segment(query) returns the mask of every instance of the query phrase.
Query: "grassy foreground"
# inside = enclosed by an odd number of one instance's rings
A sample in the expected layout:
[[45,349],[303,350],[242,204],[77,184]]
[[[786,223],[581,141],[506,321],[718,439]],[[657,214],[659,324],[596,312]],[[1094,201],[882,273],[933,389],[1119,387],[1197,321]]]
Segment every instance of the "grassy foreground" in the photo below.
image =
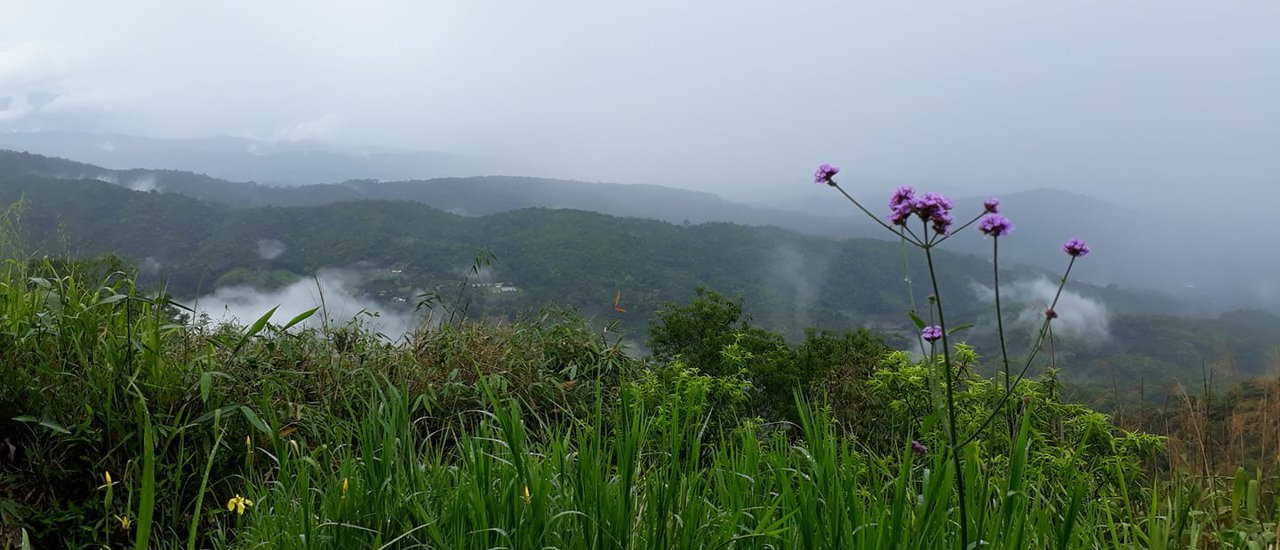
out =
[[[850,429],[841,404],[810,387],[796,388],[794,414],[768,419],[743,403],[753,398],[750,367],[761,360],[735,342],[719,350],[726,363],[743,366],[740,372],[716,377],[683,360],[637,361],[574,315],[554,313],[517,323],[463,323],[420,332],[395,345],[355,324],[302,330],[300,318],[272,322],[267,316],[248,327],[212,327],[179,323],[180,307],[136,289],[128,279],[108,269],[9,260],[0,271],[0,547],[223,548],[956,548],[962,516],[972,539],[990,548],[1267,548],[1276,541],[1275,484],[1261,471],[1218,480],[1147,475],[1131,446],[1145,439],[1118,432],[1098,414],[1069,408],[1031,384],[1014,421],[995,423],[963,450],[964,502],[953,488],[955,461],[936,444],[938,415],[912,401],[936,391],[928,371],[903,354],[886,356],[873,378],[854,381],[890,413],[862,432]],[[980,408],[993,383],[968,375],[959,400]]]

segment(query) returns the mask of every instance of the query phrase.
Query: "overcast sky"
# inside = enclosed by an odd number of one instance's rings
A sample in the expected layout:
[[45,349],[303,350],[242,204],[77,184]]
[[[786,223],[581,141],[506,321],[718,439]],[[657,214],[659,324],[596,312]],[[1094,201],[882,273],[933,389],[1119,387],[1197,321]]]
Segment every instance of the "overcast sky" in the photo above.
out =
[[876,181],[935,183],[975,191],[1056,186],[1132,202],[1148,195],[1159,206],[1183,195],[1217,214],[1260,204],[1250,193],[1279,198],[1280,160],[1280,1],[877,1],[873,2],[471,0],[394,2],[247,0],[172,2],[4,0],[0,16],[0,130],[73,129],[171,137],[229,135],[393,146],[538,161],[552,175],[591,180],[658,183],[757,198],[792,195],[819,162],[830,161]]

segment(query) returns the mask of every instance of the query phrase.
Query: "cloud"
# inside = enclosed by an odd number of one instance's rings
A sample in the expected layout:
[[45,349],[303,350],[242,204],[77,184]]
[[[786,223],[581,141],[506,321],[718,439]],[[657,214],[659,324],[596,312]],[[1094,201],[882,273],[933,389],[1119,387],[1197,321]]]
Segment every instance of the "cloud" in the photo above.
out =
[[[275,324],[282,324],[305,311],[321,306],[321,294],[317,288],[317,280],[306,279],[277,290],[265,291],[242,286],[221,288],[196,300],[195,308],[198,313],[207,315],[212,323],[228,322],[246,325],[254,322],[273,307],[280,306],[270,320]],[[322,269],[317,274],[319,287],[323,292],[324,311],[327,311],[330,326],[344,324],[357,318],[367,326],[391,339],[398,339],[417,327],[420,319],[406,308],[398,309],[394,305],[380,303],[360,295],[354,290],[356,274],[339,269]],[[307,327],[320,327],[323,319],[320,311],[302,324]]]
[[275,142],[288,142],[332,140],[339,137],[341,128],[346,123],[346,117],[333,113],[327,113],[315,119],[292,125],[283,127],[277,130],[270,141]]
[[154,175],[149,174],[134,179],[126,183],[126,187],[133,191],[148,192],[159,190],[159,179]]
[[279,257],[287,250],[287,246],[283,242],[273,239],[259,239],[257,243],[259,258],[266,260],[273,260]]
[[[1104,303],[1064,289],[1059,298],[1055,308],[1058,318],[1053,324],[1054,333],[1059,336],[1092,341],[1109,339],[1109,315]],[[1037,331],[1044,319],[1045,311],[1053,301],[1058,288],[1058,283],[1043,277],[1037,279],[1018,281],[1002,285],[1002,299],[1006,314],[1016,311],[1015,323],[1025,329]],[[971,281],[971,290],[980,301],[994,303],[994,290],[990,287]]]

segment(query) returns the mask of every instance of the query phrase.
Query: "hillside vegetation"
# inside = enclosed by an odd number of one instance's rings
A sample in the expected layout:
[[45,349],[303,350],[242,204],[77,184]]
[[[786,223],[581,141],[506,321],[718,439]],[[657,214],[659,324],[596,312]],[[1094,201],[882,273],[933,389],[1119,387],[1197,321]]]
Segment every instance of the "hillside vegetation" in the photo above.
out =
[[[268,289],[308,279],[326,267],[354,272],[352,292],[378,302],[384,310],[410,313],[425,293],[452,288],[465,277],[478,250],[489,249],[498,260],[471,282],[490,281],[513,284],[518,292],[496,294],[483,289],[465,289],[472,316],[513,319],[550,305],[569,306],[601,325],[616,323],[633,347],[641,346],[649,318],[666,303],[688,302],[699,286],[744,299],[744,310],[758,326],[781,333],[792,341],[803,337],[803,327],[870,327],[899,343],[912,332],[904,313],[913,307],[905,275],[917,286],[928,277],[922,261],[904,255],[901,243],[872,239],[826,239],[774,228],[718,223],[684,225],[573,210],[523,209],[482,216],[459,216],[412,201],[354,201],[311,206],[234,208],[174,193],[142,192],[96,180],[38,177],[21,173],[0,175],[0,204],[17,204],[10,219],[24,244],[22,254],[86,257],[118,253],[140,268],[143,282],[189,302],[218,288],[239,285]],[[1071,283],[1067,291],[1105,307],[1102,318],[1075,323],[1095,330],[1057,333],[1056,362],[1077,397],[1109,410],[1140,396],[1157,403],[1180,386],[1195,386],[1205,365],[1221,365],[1219,376],[1248,377],[1270,374],[1280,335],[1280,319],[1268,312],[1229,313],[1212,319],[1177,318],[1191,306],[1155,292]],[[982,291],[990,276],[988,260],[938,251],[937,260],[952,276],[941,282],[957,317],[976,325],[968,339],[983,347],[994,345],[995,330]],[[1030,283],[1053,280],[1047,272],[1015,265],[1003,270],[1005,280]],[[1035,292],[1009,297],[1014,318],[1043,305],[1046,296]],[[1025,327],[1010,334],[1022,346],[1032,333]],[[11,156],[28,164],[45,157]],[[263,254],[266,244],[278,247],[277,254]],[[623,313],[613,309],[614,297],[620,297]],[[66,161],[44,159],[63,168]]]
[[[1275,537],[1271,485],[1240,472],[1231,490],[1212,481],[1156,478],[1142,472],[1162,447],[1156,437],[1119,431],[1102,414],[1060,402],[1052,379],[1020,385],[1017,431],[979,424],[1000,398],[1000,384],[969,373],[957,380],[961,423],[978,438],[961,456],[968,496],[958,501],[940,419],[929,404],[937,392],[931,366],[887,348],[869,333],[811,333],[795,347],[743,321],[738,305],[711,293],[663,311],[654,324],[652,360],[636,361],[573,315],[552,312],[518,323],[465,322],[421,330],[399,344],[390,344],[353,325],[299,331],[296,320],[262,318],[251,326],[189,326],[174,322],[181,309],[102,266],[9,260],[0,274],[0,405],[13,456],[0,467],[0,531],[12,545],[29,540],[33,547],[301,547],[820,548],[876,547],[955,548],[961,521],[969,534],[1000,547],[1091,548],[1266,544]],[[961,344],[956,359],[970,365],[978,358]]]

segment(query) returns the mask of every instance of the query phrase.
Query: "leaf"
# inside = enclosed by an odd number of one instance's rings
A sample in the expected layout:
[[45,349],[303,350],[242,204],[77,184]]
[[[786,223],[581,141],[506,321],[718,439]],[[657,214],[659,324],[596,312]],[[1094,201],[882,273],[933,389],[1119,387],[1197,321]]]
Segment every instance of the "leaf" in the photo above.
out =
[[279,306],[277,305],[269,310],[252,325],[246,334],[246,336],[253,336],[260,332],[265,326],[273,314],[275,313]]
[[281,330],[286,330],[309,318],[319,310],[319,307],[317,307],[301,313],[294,317],[287,323],[281,327]]
[[975,326],[971,323],[965,323],[967,324],[962,324],[955,327],[949,330],[948,334],[952,335],[969,329]]
[[242,337],[232,351],[232,355],[236,354],[250,338],[260,332],[266,325],[271,316],[275,313],[279,306],[277,305],[268,311],[254,323]]
[[908,315],[919,330],[923,330],[926,326],[924,320],[917,315],[914,311],[910,311],[912,312],[908,312]]
[[143,457],[142,484],[138,512],[138,517],[135,544],[135,550],[148,550],[155,506],[156,483],[155,476],[155,433],[150,416],[143,401],[140,399],[134,404],[139,418],[139,423],[143,425]]
[[71,432],[61,425],[51,420],[43,420],[27,415],[14,417],[13,420],[26,423],[35,423],[51,430],[57,433],[65,435],[70,435]]
[[200,381],[199,380],[201,398],[202,402],[207,403],[208,401],[211,390],[212,377],[209,371],[201,374]]
[[106,305],[113,304],[117,302],[121,301],[127,298],[127,295],[123,294],[114,294],[99,301],[97,305]]
[[265,435],[269,436],[273,435],[272,432],[265,422],[260,419],[259,416],[246,406],[241,406],[240,409],[242,413],[248,422]]

